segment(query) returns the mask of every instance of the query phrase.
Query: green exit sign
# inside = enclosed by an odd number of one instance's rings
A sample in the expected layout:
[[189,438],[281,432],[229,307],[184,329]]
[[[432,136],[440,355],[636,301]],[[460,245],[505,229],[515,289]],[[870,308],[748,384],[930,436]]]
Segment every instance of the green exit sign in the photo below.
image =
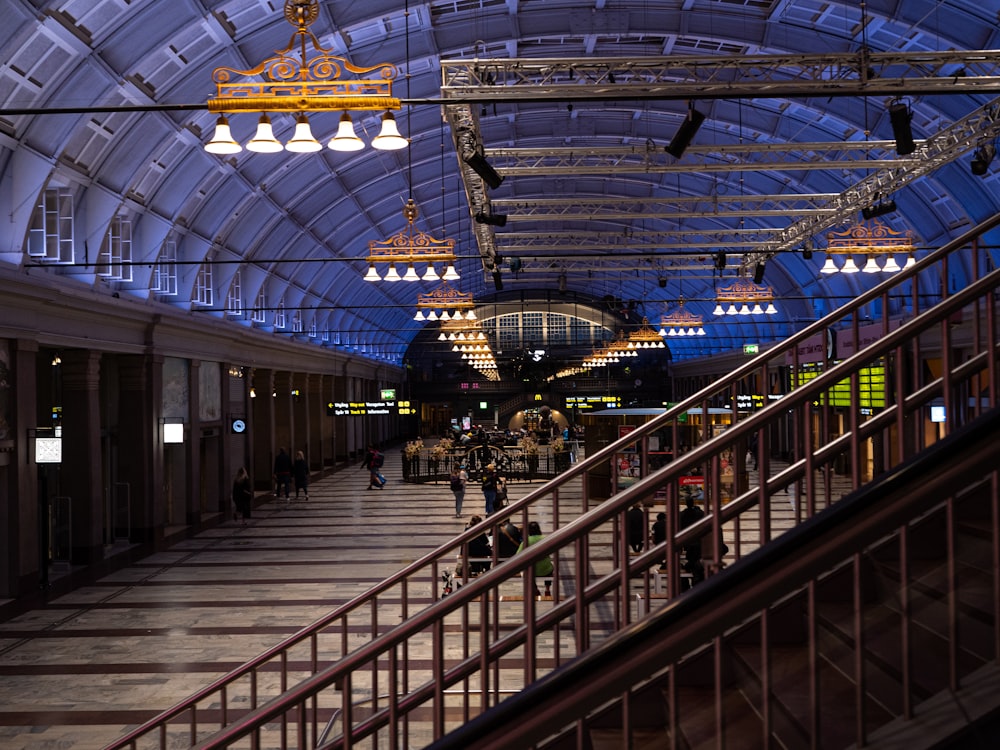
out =
[[745,355],[754,355],[759,353],[759,344],[743,344],[743,351]]

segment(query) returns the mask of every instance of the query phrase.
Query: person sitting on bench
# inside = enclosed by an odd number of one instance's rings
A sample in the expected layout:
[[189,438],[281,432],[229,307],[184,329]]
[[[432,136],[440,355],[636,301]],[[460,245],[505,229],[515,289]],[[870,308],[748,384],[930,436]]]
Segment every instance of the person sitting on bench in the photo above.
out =
[[[540,597],[541,593],[537,585],[537,580],[541,578],[551,577],[554,570],[554,566],[550,557],[547,556],[535,562],[534,569],[535,581],[534,594],[536,598]],[[539,543],[544,537],[537,522],[531,521],[528,525],[528,530],[527,537],[519,546],[517,552],[520,552],[528,546]]]

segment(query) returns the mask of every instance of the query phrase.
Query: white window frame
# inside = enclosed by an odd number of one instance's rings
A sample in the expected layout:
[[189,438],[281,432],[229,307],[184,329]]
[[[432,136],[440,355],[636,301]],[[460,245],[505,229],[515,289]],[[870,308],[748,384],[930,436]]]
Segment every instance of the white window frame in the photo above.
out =
[[74,217],[73,194],[68,188],[49,188],[44,190],[33,213],[29,230],[27,252],[29,257],[48,262],[63,264],[73,263],[75,259],[74,248]]

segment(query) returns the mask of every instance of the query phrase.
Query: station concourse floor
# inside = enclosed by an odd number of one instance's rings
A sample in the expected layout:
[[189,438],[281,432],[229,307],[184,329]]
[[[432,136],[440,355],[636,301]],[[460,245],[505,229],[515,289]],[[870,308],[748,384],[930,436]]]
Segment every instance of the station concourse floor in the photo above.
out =
[[[454,499],[447,482],[419,485],[402,483],[399,451],[388,452],[383,472],[389,481],[383,490],[366,491],[368,472],[350,465],[311,484],[308,501],[279,502],[270,497],[256,508],[247,528],[230,519],[162,551],[67,591],[60,591],[31,604],[0,600],[0,750],[96,750],[343,603],[462,530],[472,514],[484,515],[483,495],[473,483],[467,491],[462,518],[455,518]],[[513,499],[540,483],[518,483],[510,486]]]

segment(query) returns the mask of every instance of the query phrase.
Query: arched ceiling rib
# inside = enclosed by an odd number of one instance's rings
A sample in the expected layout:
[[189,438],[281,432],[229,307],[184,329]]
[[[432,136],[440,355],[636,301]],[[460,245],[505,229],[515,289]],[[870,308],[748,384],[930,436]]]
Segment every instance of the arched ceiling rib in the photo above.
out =
[[[71,185],[92,245],[104,232],[115,205],[85,195],[115,196],[145,242],[135,255],[149,264],[169,232],[183,240],[183,287],[189,295],[201,260],[218,259],[216,307],[223,304],[240,258],[245,310],[265,288],[271,305],[283,296],[310,323],[377,344],[368,354],[398,363],[420,326],[411,319],[416,296],[435,284],[364,284],[366,244],[403,230],[402,205],[411,194],[420,210],[417,226],[435,237],[456,239],[461,289],[482,298],[495,292],[495,269],[505,290],[548,291],[560,284],[597,299],[610,295],[660,309],[682,296],[709,319],[715,287],[757,260],[767,260],[766,280],[787,303],[779,319],[746,325],[722,319],[689,356],[734,347],[745,333],[760,341],[786,334],[873,280],[819,275],[828,230],[842,228],[875,196],[893,197],[899,210],[883,218],[893,229],[914,231],[922,248],[936,246],[1000,207],[996,162],[983,177],[969,174],[970,150],[996,140],[1000,61],[996,8],[966,0],[842,2],[780,1],[750,4],[711,0],[582,4],[569,2],[475,3],[323,0],[314,30],[322,45],[362,66],[391,61],[400,71],[395,93],[412,102],[396,115],[402,132],[411,139],[410,151],[216,156],[203,152],[216,117],[197,105],[212,93],[211,71],[219,65],[248,68],[287,45],[292,30],[275,2],[191,0],[6,0],[0,81],[0,170],[36,194],[45,185]],[[898,157],[885,104],[901,94],[912,109],[918,153]],[[685,116],[689,102],[707,118],[680,159],[664,151]],[[470,146],[480,147],[505,181],[490,191],[460,160]],[[12,154],[24,149],[23,163],[47,164],[48,179],[23,180]],[[366,142],[379,130],[379,112],[354,112],[355,125]],[[317,136],[333,134],[339,112],[311,117]],[[508,216],[504,228],[479,224],[471,218],[480,210]],[[275,133],[283,140],[292,132],[292,116],[274,114]],[[233,130],[248,138],[256,118],[232,116]],[[509,59],[553,58],[548,66],[512,66]],[[5,262],[31,262],[15,247],[3,247]],[[13,215],[27,234],[27,211],[11,205]],[[728,256],[721,280],[714,261],[719,250]],[[137,282],[121,290],[141,297],[150,294]],[[465,68],[459,83],[441,59]],[[817,251],[810,261],[800,251],[807,238]],[[859,65],[861,47],[869,48],[868,66]],[[449,101],[443,126],[440,96]]]

